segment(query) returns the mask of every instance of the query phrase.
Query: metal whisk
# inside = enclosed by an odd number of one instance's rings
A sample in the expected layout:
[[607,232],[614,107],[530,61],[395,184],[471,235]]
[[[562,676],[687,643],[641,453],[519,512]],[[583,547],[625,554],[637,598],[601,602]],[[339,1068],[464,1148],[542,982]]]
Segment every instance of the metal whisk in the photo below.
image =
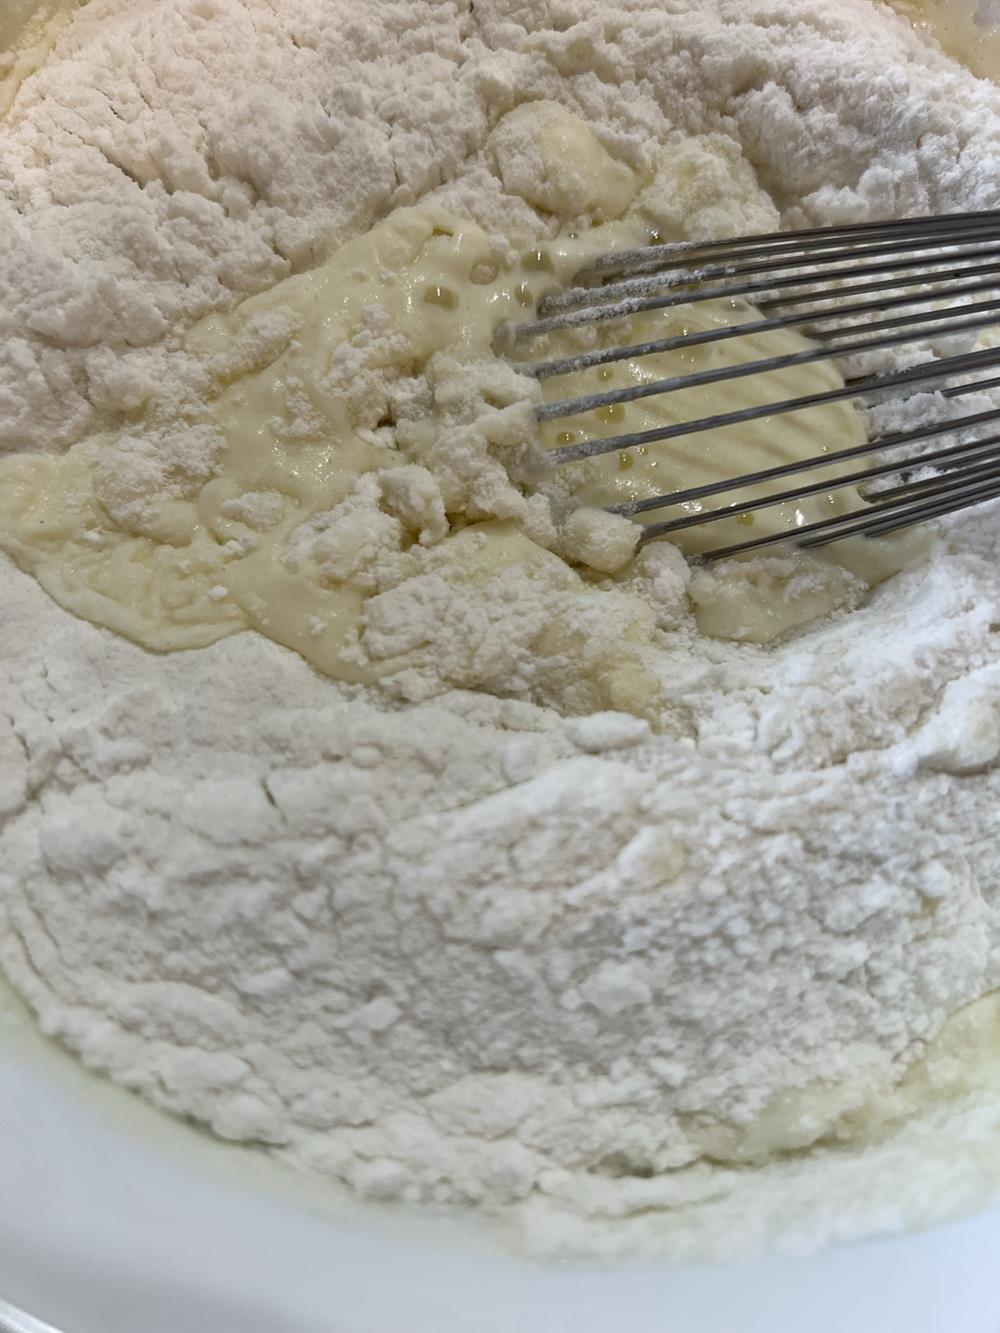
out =
[[[739,298],[752,302],[762,315],[748,322],[626,346],[598,347],[558,359],[519,363],[519,368],[541,380],[609,363],[782,329],[797,329],[816,344],[805,350],[547,403],[536,411],[540,423],[611,405],[762,373],[977,332],[1000,323],[1000,210],[743,237],[711,243],[659,244],[600,256],[576,274],[571,287],[545,297],[534,320],[513,327],[514,346],[520,349],[541,335],[703,301]],[[608,507],[623,515],[672,510],[718,496],[728,497],[717,507],[666,517],[643,528],[643,542],[746,512],[884,478],[897,478],[889,488],[867,492],[865,508],[704,552],[700,560],[732,555],[786,541],[813,548],[853,535],[878,536],[1000,497],[1000,412],[999,408],[934,422],[847,448],[686,489]],[[869,404],[933,389],[952,399],[1000,385],[1000,374],[970,382],[967,377],[1000,369],[1000,347],[933,358],[898,372],[847,379],[844,387],[641,431],[575,443],[549,451],[559,465],[847,399]],[[860,468],[749,499],[739,494],[754,485],[857,461]],[[947,435],[959,441],[913,451]]]
[[0,1333],[60,1333],[54,1327],[28,1314],[24,1311],[0,1299]]

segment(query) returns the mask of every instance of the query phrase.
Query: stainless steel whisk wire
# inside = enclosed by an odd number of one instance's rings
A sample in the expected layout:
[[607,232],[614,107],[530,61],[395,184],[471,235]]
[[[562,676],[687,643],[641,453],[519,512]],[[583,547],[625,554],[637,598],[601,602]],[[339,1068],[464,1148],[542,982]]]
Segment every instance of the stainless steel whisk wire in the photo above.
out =
[[40,1320],[20,1309],[0,1299],[0,1333],[60,1333],[53,1326]]
[[[603,392],[548,402],[536,410],[540,423],[572,417],[604,407],[781,370],[971,334],[1000,325],[1000,210],[740,237],[717,242],[660,244],[600,255],[576,274],[571,286],[544,298],[535,317],[512,328],[516,351],[547,334],[713,300],[751,300],[761,314],[742,323],[636,343],[598,347],[555,359],[516,362],[521,371],[543,381],[605,364],[786,329],[795,329],[817,344],[797,352],[726,365]],[[611,512],[627,515],[674,509],[717,496],[737,496],[723,505],[643,525],[642,542],[747,512],[896,475],[898,484],[865,495],[866,508],[700,553],[705,561],[790,541],[808,549],[855,535],[878,536],[1000,497],[1000,433],[968,434],[1000,423],[1000,407],[877,437],[866,444],[610,507]],[[949,400],[1000,386],[1000,374],[968,382],[965,378],[1000,368],[1000,347],[938,355],[900,371],[845,379],[845,386],[633,432],[575,442],[548,451],[555,466],[837,402],[854,400],[866,405],[933,389]],[[761,483],[866,458],[872,463],[849,473],[742,500],[738,493]],[[959,442],[929,451],[899,455],[896,450],[954,434]],[[932,468],[934,474],[913,480],[911,473]]]

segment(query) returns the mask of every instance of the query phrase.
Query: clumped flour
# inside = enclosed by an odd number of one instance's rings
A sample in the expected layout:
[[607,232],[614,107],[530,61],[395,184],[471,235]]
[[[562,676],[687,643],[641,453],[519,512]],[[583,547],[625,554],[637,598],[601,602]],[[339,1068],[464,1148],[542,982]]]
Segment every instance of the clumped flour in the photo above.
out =
[[[174,569],[190,503],[218,480],[227,422],[208,405],[219,385],[268,365],[300,336],[289,299],[226,311],[291,276],[308,274],[395,209],[417,203],[474,222],[499,259],[574,220],[603,221],[600,184],[548,166],[524,103],[555,103],[592,128],[622,181],[653,181],[647,205],[665,231],[700,236],[922,211],[996,207],[1000,196],[1000,98],[867,0],[657,5],[561,0],[357,5],[267,0],[93,0],[63,27],[38,72],[10,61],[1,145],[0,446],[9,456],[11,550],[55,596],[142,642],[193,650],[154,654],[65,611],[27,573],[5,566],[2,582],[0,962],[44,1026],[93,1067],[226,1138],[263,1145],[372,1199],[475,1204],[514,1218],[533,1247],[580,1252],[714,1253],[795,1226],[809,1239],[896,1224],[968,1201],[915,1127],[948,1112],[944,1134],[979,1148],[996,1110],[975,1102],[998,1037],[1000,854],[992,830],[1000,788],[1000,527],[983,512],[942,535],[923,562],[767,648],[702,634],[694,612],[778,588],[785,604],[810,595],[810,576],[784,556],[754,562],[743,576],[697,573],[670,546],[650,547],[618,584],[584,583],[558,557],[568,551],[597,570],[618,568],[621,536],[511,485],[495,451],[522,437],[532,404],[525,382],[504,366],[468,386],[461,366],[432,362],[399,374],[394,328],[370,305],[362,334],[332,351],[326,387],[359,426],[356,448],[385,450],[391,428],[433,408],[449,433],[447,454],[400,434],[405,465],[372,476],[293,531],[288,566],[324,563],[325,579],[358,579],[373,594],[401,531],[429,550],[419,585],[438,616],[451,609],[433,651],[411,658],[391,690],[360,672],[337,681],[258,632],[249,597],[237,616],[229,576],[283,520],[280,486],[218,496],[218,521],[230,523],[225,579],[206,565]],[[502,598],[435,594],[434,549],[453,511],[518,524],[562,573],[539,594],[515,561],[501,576]],[[546,624],[570,605],[569,627],[613,689],[579,693],[564,655],[531,675]],[[418,641],[420,598],[388,599],[367,631],[374,642]],[[83,557],[107,535],[90,523],[96,501],[129,535],[100,584]],[[623,677],[591,627],[605,621],[617,643],[645,616],[642,650]],[[849,1163],[863,1163],[867,1189],[888,1127],[909,1117],[910,1153],[884,1148],[869,1206]],[[30,562],[29,550],[65,548],[67,533],[97,533],[62,566]],[[308,435],[315,402],[297,381],[287,419]],[[96,493],[65,485],[64,460],[81,458]],[[205,597],[191,610],[177,589],[204,575]]]

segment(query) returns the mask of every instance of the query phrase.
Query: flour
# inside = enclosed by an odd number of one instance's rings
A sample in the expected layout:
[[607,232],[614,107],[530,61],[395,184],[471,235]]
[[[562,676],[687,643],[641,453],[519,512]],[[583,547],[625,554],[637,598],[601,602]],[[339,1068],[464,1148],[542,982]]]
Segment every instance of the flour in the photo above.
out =
[[[591,587],[545,548],[561,571],[543,591],[514,560],[489,596],[442,597],[435,544],[450,506],[514,504],[540,540],[558,543],[500,466],[474,497],[464,473],[440,480],[471,425],[457,396],[450,440],[351,490],[299,535],[292,557],[370,581],[366,652],[395,664],[380,688],[329,680],[259,633],[234,634],[229,574],[210,571],[198,650],[157,656],[60,610],[27,575],[5,567],[0,750],[0,961],[43,1025],[94,1067],[163,1106],[380,1199],[477,1205],[518,1219],[535,1247],[612,1252],[717,1250],[712,1197],[741,1198],[747,1232],[762,1240],[795,1217],[822,1231],[822,1174],[810,1198],[795,1193],[787,1153],[831,1143],[870,1143],[896,1120],[961,1091],[963,1062],[947,1043],[949,1018],[998,986],[997,724],[998,523],[989,511],[954,524],[927,561],[868,594],[846,577],[844,611],[768,648],[706,639],[693,619],[700,588],[673,547],[648,547],[619,587],[615,533],[577,519],[571,537],[611,571]],[[0,322],[0,448],[28,456],[81,448],[98,459],[102,505],[159,534],[165,561],[202,558],[170,544],[170,519],[218,464],[206,387],[246,373],[296,334],[277,310],[209,346],[184,339],[195,323],[318,263],[394,209],[420,200],[473,219],[501,256],[558,227],[546,209],[589,196],[573,173],[536,180],[508,112],[543,98],[572,110],[618,164],[642,177],[671,143],[683,168],[659,212],[694,236],[998,203],[1000,95],[925,46],[906,24],[871,4],[741,0],[671,9],[593,1],[338,5],[311,0],[170,0],[152,7],[94,0],[59,35],[50,61],[21,85],[0,140],[5,277]],[[329,374],[364,419],[365,449],[385,449],[383,413],[412,418],[438,387],[432,376],[386,381],[372,370],[391,331],[373,311],[365,339],[341,351]],[[258,487],[219,499],[228,542],[261,543],[285,513],[279,493]],[[602,655],[627,640],[637,613],[650,622],[633,670],[662,691],[651,717],[634,716],[635,679],[604,671]],[[583,635],[595,669],[581,677],[575,654],[538,651],[553,621],[579,626],[600,594],[605,637]],[[384,558],[405,531],[422,566],[405,595],[382,583]],[[144,583],[135,604],[155,624],[171,612]],[[761,1180],[760,1213],[741,1191],[748,1176]],[[976,1057],[996,1046],[988,1021]]]

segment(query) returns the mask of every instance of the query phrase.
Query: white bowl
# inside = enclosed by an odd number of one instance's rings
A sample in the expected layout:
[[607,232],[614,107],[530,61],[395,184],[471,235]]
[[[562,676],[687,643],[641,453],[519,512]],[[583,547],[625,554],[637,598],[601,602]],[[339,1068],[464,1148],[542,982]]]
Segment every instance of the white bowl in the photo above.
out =
[[[532,1264],[490,1248],[470,1221],[416,1220],[357,1206],[329,1211],[283,1183],[283,1174],[245,1151],[214,1146],[112,1091],[87,1085],[21,1033],[0,1047],[0,1294],[71,1333],[618,1333],[1000,1333],[1000,1286],[992,1276],[1000,1246],[1000,1210],[916,1234],[836,1247],[807,1259],[774,1259],[725,1267],[657,1266],[605,1269]],[[926,0],[927,17],[936,19],[957,53],[988,55],[972,25],[974,0]],[[0,0],[6,42],[38,6],[37,0]],[[1000,19],[1000,0],[984,0],[976,13],[995,23]]]
[[1000,1287],[993,1276],[1000,1247],[1000,1213],[994,1212],[920,1234],[833,1248],[806,1260],[780,1259],[722,1267],[657,1266],[605,1269],[533,1264],[489,1247],[469,1221],[420,1220],[356,1205],[322,1209],[279,1170],[249,1151],[218,1146],[70,1068],[69,1060],[39,1053],[22,1032],[0,1046],[0,1295],[71,1333],[610,1333],[619,1329],[631,1333],[996,1333],[1000,1328]]

